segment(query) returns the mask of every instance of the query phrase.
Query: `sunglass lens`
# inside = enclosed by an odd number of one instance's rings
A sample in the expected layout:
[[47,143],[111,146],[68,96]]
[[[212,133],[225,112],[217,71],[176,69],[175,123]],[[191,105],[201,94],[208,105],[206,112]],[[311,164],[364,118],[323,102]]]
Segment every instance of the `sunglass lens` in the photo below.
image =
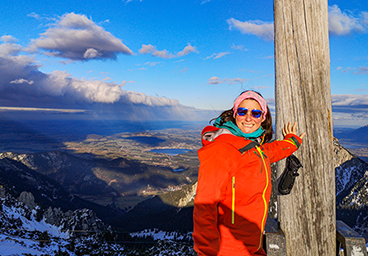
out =
[[251,112],[253,117],[258,118],[260,118],[262,114],[262,111],[261,110],[253,109],[255,110],[251,110],[253,111]]
[[237,113],[240,117],[241,116],[247,115],[246,114],[248,111],[248,109],[244,108],[238,108]]

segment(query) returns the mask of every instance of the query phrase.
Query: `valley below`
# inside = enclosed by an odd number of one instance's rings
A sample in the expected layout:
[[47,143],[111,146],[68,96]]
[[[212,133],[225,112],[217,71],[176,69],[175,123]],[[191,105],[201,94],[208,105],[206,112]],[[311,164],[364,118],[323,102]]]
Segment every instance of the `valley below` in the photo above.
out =
[[[77,195],[85,199],[103,205],[113,205],[127,212],[138,203],[159,194],[177,190],[197,180],[198,167],[199,163],[196,151],[200,148],[199,139],[200,131],[196,131],[192,130],[188,131],[177,129],[170,129],[152,132],[125,133],[108,136],[88,135],[86,140],[79,142],[65,142],[63,150],[76,156],[104,164],[96,168],[92,171],[95,176],[107,184],[117,192],[118,196],[106,196],[102,197],[87,195]],[[189,151],[179,154],[157,153],[151,151],[161,149],[172,150],[185,149]]]
[[[109,135],[90,134],[80,135],[52,132],[45,129],[44,133],[36,132],[36,128],[32,129],[10,123],[6,127],[3,123],[2,138],[0,142],[0,150],[4,152],[2,156],[18,160],[30,168],[51,178],[62,185],[69,192],[85,200],[104,206],[110,206],[127,212],[139,203],[160,194],[177,190],[196,181],[199,163],[196,152],[200,147],[200,135],[201,129],[191,128],[186,129],[174,128],[155,130],[147,130],[136,132],[126,132]],[[162,150],[167,153],[156,153]]]

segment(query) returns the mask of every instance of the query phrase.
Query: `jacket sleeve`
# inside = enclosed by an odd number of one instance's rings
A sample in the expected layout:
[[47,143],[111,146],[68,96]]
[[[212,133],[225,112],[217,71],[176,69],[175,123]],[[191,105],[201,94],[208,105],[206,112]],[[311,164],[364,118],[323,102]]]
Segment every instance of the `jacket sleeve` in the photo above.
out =
[[287,134],[283,140],[279,140],[264,144],[265,149],[269,152],[267,157],[270,157],[270,162],[273,163],[281,160],[289,156],[295,152],[300,146],[302,142],[302,139],[296,135],[292,134]]
[[194,248],[199,256],[203,255],[208,256],[217,255],[220,247],[220,237],[218,227],[218,205],[221,200],[221,197],[226,185],[226,182],[229,178],[228,169],[231,162],[222,151],[227,149],[223,148],[219,151],[217,146],[210,145],[198,151],[200,162],[197,187],[193,217],[194,228],[193,232]]

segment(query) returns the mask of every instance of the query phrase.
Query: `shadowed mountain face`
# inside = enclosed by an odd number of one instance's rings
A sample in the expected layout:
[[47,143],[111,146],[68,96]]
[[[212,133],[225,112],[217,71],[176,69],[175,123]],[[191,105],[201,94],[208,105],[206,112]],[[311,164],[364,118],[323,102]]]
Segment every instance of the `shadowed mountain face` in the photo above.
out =
[[81,159],[65,153],[54,151],[56,152],[49,152],[30,154],[19,154],[8,152],[0,154],[0,158],[13,160],[23,164],[34,171],[35,171],[48,177],[64,187],[69,193],[77,194],[96,195],[118,194],[103,181],[95,176],[92,170],[96,166],[92,161]]
[[337,219],[342,220],[365,238],[368,243],[368,189],[367,191],[368,183],[368,165],[366,162],[355,156],[339,144],[336,138],[334,141],[334,151],[335,155],[334,158],[335,162],[336,202],[336,207]]
[[48,177],[33,170],[21,163],[7,158],[0,159],[0,185],[5,188],[13,197],[17,198],[21,196],[22,192],[28,192],[33,195],[35,203],[45,210],[51,207],[51,209],[60,209],[65,212],[70,210],[72,211],[85,208],[92,210],[106,223],[110,224],[113,222],[111,217],[121,215],[122,213],[114,209],[95,204],[75,196],[68,192],[57,182]]

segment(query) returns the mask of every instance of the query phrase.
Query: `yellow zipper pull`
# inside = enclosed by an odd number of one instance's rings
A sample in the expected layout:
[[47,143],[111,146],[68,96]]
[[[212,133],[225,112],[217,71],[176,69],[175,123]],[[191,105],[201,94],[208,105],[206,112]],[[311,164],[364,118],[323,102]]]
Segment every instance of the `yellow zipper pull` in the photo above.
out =
[[232,179],[232,224],[234,224],[235,220],[235,176],[233,176]]

